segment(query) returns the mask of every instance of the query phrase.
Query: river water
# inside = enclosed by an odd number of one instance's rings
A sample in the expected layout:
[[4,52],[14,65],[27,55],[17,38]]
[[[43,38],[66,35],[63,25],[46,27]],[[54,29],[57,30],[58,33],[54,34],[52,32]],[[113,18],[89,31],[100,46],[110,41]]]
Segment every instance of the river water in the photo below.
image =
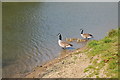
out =
[[[10,3],[2,3],[2,11],[3,39],[3,54],[2,56],[3,60],[2,64],[3,68],[3,77],[14,77],[14,75],[18,74],[22,74],[28,72],[30,72],[34,67],[39,66],[59,56],[64,50],[60,48],[57,42],[58,38],[56,34],[61,33],[63,37],[63,41],[66,38],[81,38],[80,33],[80,28],[83,28],[86,33],[91,33],[94,35],[94,39],[97,40],[102,39],[106,34],[109,30],[117,28],[118,24],[118,4],[116,3],[95,3],[89,2],[91,3],[75,2],[40,2],[26,2],[22,3],[18,2],[13,3],[8,2]],[[80,44],[73,43],[74,45],[74,49],[76,49],[83,46],[83,44],[79,43]]]

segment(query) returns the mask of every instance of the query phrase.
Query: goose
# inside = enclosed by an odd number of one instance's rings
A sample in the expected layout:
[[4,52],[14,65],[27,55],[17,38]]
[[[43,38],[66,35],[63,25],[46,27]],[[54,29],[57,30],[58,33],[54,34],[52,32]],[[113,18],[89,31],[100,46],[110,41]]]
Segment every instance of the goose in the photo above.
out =
[[83,29],[80,29],[81,33],[81,35],[84,39],[88,39],[88,40],[94,37],[92,36],[94,35],[87,33],[83,33]]
[[59,32],[58,37],[58,42],[59,46],[63,48],[63,49],[68,48],[73,46],[73,45],[64,41],[62,41],[62,36]]

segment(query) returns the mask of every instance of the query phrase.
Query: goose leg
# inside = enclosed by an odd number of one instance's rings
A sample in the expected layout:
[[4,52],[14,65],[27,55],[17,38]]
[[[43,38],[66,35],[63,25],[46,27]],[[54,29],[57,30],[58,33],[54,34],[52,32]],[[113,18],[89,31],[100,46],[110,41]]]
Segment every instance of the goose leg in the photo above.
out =
[[66,49],[64,48],[62,47],[62,49]]

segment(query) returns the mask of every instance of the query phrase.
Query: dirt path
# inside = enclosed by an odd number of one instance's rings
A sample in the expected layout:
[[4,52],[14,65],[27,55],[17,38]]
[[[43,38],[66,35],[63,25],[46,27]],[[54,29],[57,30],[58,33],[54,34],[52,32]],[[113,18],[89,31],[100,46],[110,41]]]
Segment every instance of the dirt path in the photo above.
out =
[[48,68],[46,73],[44,73],[43,78],[84,78],[87,74],[84,73],[84,69],[91,63],[89,63],[89,59],[87,59],[86,55],[84,53],[82,53],[78,55],[73,55],[68,57],[68,58],[65,59],[61,62],[54,64],[54,66],[53,66],[49,68]]
[[84,53],[76,54],[75,53],[79,52],[85,49],[86,48],[82,48],[77,50],[76,50],[67,54],[68,55],[63,55],[56,59],[40,67],[35,68],[32,73],[26,74],[26,76],[24,77],[29,78],[85,78],[87,74],[85,72],[84,74],[84,69],[89,65],[91,64],[90,61]]

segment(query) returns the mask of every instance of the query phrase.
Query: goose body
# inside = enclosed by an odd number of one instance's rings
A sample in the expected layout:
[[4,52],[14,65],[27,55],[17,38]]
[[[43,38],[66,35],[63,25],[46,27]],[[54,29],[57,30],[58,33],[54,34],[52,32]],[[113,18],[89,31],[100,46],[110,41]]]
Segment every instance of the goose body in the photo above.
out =
[[89,39],[93,38],[93,35],[88,33],[83,33],[83,30],[81,29],[80,28],[81,32],[81,36],[85,39]]
[[60,33],[58,34],[59,38],[58,42],[59,46],[61,46],[62,48],[66,48],[74,46],[73,45],[64,41],[62,41],[62,37]]

